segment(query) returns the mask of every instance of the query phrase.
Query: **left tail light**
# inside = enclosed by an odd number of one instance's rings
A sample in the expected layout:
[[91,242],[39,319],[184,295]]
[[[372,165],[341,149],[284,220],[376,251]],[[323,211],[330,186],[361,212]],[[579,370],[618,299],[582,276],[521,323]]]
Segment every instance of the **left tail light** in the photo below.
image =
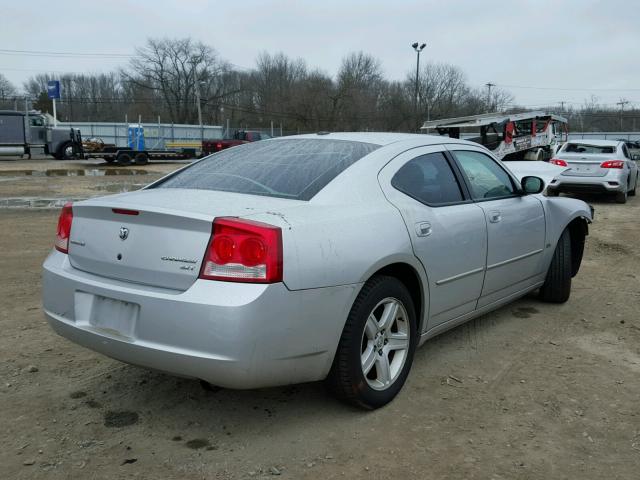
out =
[[551,158],[553,159],[549,160],[549,163],[559,166],[563,167],[567,167],[568,165],[568,163],[564,160],[555,158]]
[[63,206],[58,220],[55,244],[55,248],[59,251],[66,254],[68,253],[69,241],[73,218],[72,203],[68,202]]
[[213,223],[213,232],[206,251],[199,278],[206,279],[254,283],[273,283],[282,281],[283,268],[282,233],[279,227],[255,221],[235,218],[216,218]]
[[618,160],[610,160],[603,162],[600,166],[601,168],[612,169],[623,169],[624,167],[624,161]]

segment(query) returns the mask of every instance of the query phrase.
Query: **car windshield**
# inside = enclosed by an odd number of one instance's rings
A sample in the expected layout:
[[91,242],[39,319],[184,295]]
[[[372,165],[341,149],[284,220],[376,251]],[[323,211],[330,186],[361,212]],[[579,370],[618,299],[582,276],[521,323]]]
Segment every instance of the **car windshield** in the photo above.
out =
[[212,155],[180,171],[152,188],[179,188],[212,190],[304,200],[309,200],[339,174],[351,165],[369,153],[377,149],[379,145],[353,141],[320,139],[288,139],[256,142],[234,147]]
[[568,143],[564,150],[565,153],[573,153],[596,154],[611,154],[615,153],[616,147],[614,146],[603,146],[583,144],[573,143]]

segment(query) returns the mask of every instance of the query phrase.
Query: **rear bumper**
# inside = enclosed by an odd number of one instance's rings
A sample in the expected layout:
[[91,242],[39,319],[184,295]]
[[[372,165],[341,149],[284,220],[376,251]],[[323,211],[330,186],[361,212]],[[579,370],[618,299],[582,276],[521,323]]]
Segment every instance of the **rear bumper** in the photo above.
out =
[[577,193],[612,193],[623,192],[627,187],[627,180],[625,176],[618,174],[614,175],[608,175],[600,177],[595,177],[567,176],[561,175],[554,178],[547,188],[552,191],[556,192]]
[[[296,291],[290,291],[282,283],[266,285],[198,280],[186,291],[181,292],[154,288],[108,279],[74,269],[69,262],[67,256],[54,250],[44,263],[43,284],[43,302],[45,317],[57,333],[78,344],[124,362],[187,377],[198,378],[223,387],[245,389],[321,380],[327,375],[350,307],[360,288],[360,284]],[[106,328],[111,319],[119,316],[119,301],[136,307],[128,329]],[[110,301],[100,303],[95,299],[106,299]]]

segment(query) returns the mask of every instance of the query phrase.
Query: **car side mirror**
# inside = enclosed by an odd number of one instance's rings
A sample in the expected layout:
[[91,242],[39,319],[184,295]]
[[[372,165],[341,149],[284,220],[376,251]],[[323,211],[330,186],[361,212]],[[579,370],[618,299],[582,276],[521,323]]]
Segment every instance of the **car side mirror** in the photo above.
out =
[[522,191],[526,194],[536,194],[542,192],[545,186],[544,182],[541,178],[534,176],[526,176],[521,179],[521,183]]

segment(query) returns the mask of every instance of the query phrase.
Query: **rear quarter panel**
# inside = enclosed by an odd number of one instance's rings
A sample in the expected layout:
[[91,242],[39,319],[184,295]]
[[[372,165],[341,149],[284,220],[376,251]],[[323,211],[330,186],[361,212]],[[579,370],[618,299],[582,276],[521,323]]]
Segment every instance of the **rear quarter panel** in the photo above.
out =
[[398,262],[408,263],[416,269],[420,267],[412,251],[407,230],[397,210],[390,205],[314,205],[281,212],[274,211],[247,217],[252,219],[280,226],[283,232],[283,248],[284,282],[288,288],[294,290],[363,283],[376,271],[387,265]]

